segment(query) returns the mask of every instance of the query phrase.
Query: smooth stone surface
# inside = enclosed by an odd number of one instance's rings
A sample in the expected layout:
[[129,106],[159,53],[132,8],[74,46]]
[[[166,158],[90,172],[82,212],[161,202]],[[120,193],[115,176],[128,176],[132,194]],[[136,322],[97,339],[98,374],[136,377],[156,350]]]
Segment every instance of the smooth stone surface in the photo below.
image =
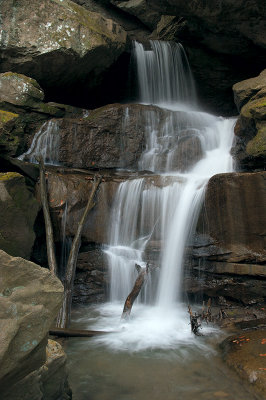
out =
[[61,305],[63,294],[63,287],[60,281],[47,270],[33,263],[21,258],[15,258],[0,250],[0,267],[1,271],[0,294],[0,339],[1,343],[0,354],[0,384],[3,392],[17,382],[35,370],[41,367],[45,360],[45,350],[47,343],[47,334],[55,319]]
[[236,370],[239,375],[252,384],[253,388],[258,391],[262,395],[266,396],[266,329],[262,329],[260,330],[240,333],[225,340],[221,345],[224,355],[224,357],[228,365]]

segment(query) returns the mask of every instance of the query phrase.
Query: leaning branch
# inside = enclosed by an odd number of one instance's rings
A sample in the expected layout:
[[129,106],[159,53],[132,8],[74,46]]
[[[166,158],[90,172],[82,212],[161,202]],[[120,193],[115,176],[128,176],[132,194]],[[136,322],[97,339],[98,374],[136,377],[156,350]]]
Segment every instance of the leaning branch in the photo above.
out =
[[139,273],[132,290],[129,295],[128,295],[124,305],[123,313],[122,314],[121,319],[125,319],[129,318],[131,311],[134,302],[138,296],[143,285],[146,281],[147,276],[149,271],[149,265],[147,264],[146,268],[142,268],[138,265],[136,263],[136,268]]
[[57,264],[55,254],[54,240],[53,229],[49,209],[47,194],[47,190],[45,174],[44,162],[42,157],[39,157],[38,162],[39,160],[40,178],[40,186],[41,200],[42,204],[45,223],[47,252],[48,262],[50,272],[57,276]]
[[63,328],[67,327],[70,319],[70,315],[72,298],[72,291],[75,275],[77,258],[80,245],[81,237],[82,230],[89,212],[95,205],[93,201],[96,191],[101,182],[102,178],[103,177],[99,176],[94,178],[94,182],[86,207],[82,216],[78,224],[78,226],[72,245],[67,264],[65,277],[64,284],[64,295],[63,304],[59,313],[57,321],[57,327]]

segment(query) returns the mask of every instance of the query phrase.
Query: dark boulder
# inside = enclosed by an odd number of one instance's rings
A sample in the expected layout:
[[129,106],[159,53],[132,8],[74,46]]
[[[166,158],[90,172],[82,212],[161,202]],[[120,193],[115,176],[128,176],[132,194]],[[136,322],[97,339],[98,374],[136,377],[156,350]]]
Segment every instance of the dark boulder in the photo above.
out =
[[244,170],[262,170],[265,168],[266,154],[266,69],[257,77],[242,81],[233,86],[235,101],[240,111],[240,116],[237,122],[235,130],[236,139],[232,152],[237,163],[238,168]]

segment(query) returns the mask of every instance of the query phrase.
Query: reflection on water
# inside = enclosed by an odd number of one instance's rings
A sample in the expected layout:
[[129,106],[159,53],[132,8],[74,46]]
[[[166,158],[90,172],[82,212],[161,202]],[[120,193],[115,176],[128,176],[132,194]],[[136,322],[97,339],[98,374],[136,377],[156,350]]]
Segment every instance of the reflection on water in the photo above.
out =
[[[133,321],[120,332],[98,338],[72,338],[65,340],[63,344],[68,356],[68,361],[70,384],[73,391],[73,400],[146,400],[151,398],[155,400],[212,400],[216,399],[239,400],[253,400],[257,399],[236,375],[224,365],[218,353],[215,349],[216,343],[223,339],[212,328],[205,337],[195,338],[190,332],[188,316],[183,315],[184,323],[180,331],[186,326],[186,332],[175,341],[173,339],[171,348],[163,348],[164,338],[162,337],[162,346],[156,346],[151,341],[151,346],[138,351],[137,343],[130,340],[130,336],[138,336],[139,333],[129,331],[136,328],[137,313],[144,310],[136,307],[132,316]],[[108,328],[120,330],[118,310],[108,309],[107,305],[105,309],[78,307],[73,312],[73,328],[100,328],[104,329]],[[163,325],[161,331],[154,335],[166,335],[170,325],[166,329]],[[147,331],[147,343],[152,340],[152,335]],[[117,320],[116,327],[110,321]],[[123,346],[128,350],[123,350]],[[170,333],[174,336],[174,332]]]

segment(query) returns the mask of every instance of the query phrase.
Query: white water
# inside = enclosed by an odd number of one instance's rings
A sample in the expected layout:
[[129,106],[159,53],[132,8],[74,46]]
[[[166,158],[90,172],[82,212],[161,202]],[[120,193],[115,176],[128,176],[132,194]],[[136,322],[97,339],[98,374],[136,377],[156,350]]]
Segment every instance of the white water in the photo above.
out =
[[[151,262],[159,268],[152,272],[149,280],[133,307],[131,320],[123,324],[123,330],[96,340],[117,349],[135,350],[150,347],[171,348],[182,343],[196,343],[189,334],[188,315],[181,302],[183,268],[186,244],[195,230],[207,182],[214,174],[232,171],[232,160],[230,154],[233,136],[234,119],[225,119],[197,110],[194,86],[186,57],[182,46],[157,41],[151,43],[151,50],[146,51],[141,44],[135,43],[135,54],[139,79],[141,102],[156,104],[159,108],[152,110],[144,110],[146,145],[139,163],[139,170],[151,170],[155,175],[148,175],[121,183],[117,192],[111,218],[110,243],[106,251],[108,257],[110,272],[110,302],[99,309],[100,319],[95,321],[94,328],[101,329],[116,330],[121,328],[118,321],[125,300],[132,288],[137,275],[135,263],[144,267],[151,254],[150,249],[157,248],[157,257]],[[126,113],[123,124],[130,119],[130,107]]]
[[60,142],[59,129],[59,125],[57,120],[51,120],[44,123],[41,127],[36,133],[34,137],[30,147],[28,151],[23,154],[18,158],[21,160],[28,161],[32,163],[38,163],[38,159],[41,155],[45,164],[59,165],[59,146]]

